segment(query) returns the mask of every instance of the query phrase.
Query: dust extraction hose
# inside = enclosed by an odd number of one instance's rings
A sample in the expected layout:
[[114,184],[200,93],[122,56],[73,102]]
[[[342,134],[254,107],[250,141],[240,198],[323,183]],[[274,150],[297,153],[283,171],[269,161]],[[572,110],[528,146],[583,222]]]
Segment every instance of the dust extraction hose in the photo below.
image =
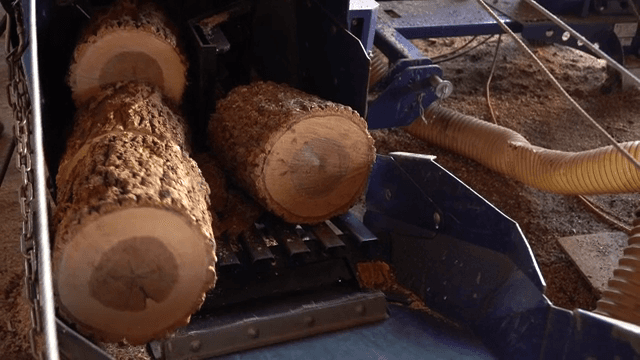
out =
[[[419,118],[404,129],[409,133],[433,144],[472,159],[493,170],[540,190],[569,195],[587,195],[640,192],[640,172],[611,145],[592,150],[579,152],[567,152],[551,150],[532,145],[522,136],[515,131],[446,109],[433,104],[425,111],[424,120]],[[640,158],[640,141],[619,144],[636,159]]]
[[628,247],[625,248],[623,254],[618,263],[618,267],[614,271],[613,278],[609,280],[608,285],[597,305],[595,312],[607,316],[635,324],[640,325],[640,208],[635,213],[635,218],[633,223],[633,227],[628,240]]

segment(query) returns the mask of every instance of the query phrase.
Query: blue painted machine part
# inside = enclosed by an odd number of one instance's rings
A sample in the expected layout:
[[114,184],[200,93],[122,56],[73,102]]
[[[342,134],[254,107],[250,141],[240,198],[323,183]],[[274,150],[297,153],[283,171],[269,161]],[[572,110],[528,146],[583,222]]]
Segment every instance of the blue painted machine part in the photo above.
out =
[[428,307],[459,323],[468,325],[479,339],[500,359],[541,359],[612,358],[629,359],[640,356],[640,327],[635,326],[583,311],[570,312],[553,306],[544,296],[544,283],[532,253],[517,224],[508,218],[427,156],[404,153],[393,153],[389,156],[379,155],[370,178],[364,222],[381,239],[387,239],[391,244],[391,262],[396,272],[398,282],[418,294]]
[[377,15],[379,4],[373,0],[351,0],[349,5],[348,24],[348,30],[358,38],[360,39],[368,55],[372,52],[374,40],[376,24],[378,15]]
[[[497,22],[475,1],[430,0],[430,1],[380,1],[379,17],[399,32],[403,36],[410,39],[423,38],[468,36],[497,34],[502,32]],[[521,31],[521,25],[510,18],[503,15],[499,15],[502,21],[513,30],[517,32]]]
[[325,334],[293,342],[285,343],[225,356],[220,359],[240,359],[244,360],[261,359],[339,359],[368,360],[372,359],[385,360],[405,359],[426,360],[453,359],[467,360],[492,359],[498,358],[466,327],[455,325],[400,305],[389,305],[390,318],[382,322],[343,331]]
[[431,77],[435,75],[442,78],[442,69],[435,65],[426,65],[410,66],[412,61],[402,61],[396,66],[400,71],[392,71],[380,83],[390,83],[375,99],[369,102],[367,119],[369,129],[373,129],[404,126],[408,125],[421,115],[424,110],[432,103],[438,99],[435,93],[435,89],[431,83]]

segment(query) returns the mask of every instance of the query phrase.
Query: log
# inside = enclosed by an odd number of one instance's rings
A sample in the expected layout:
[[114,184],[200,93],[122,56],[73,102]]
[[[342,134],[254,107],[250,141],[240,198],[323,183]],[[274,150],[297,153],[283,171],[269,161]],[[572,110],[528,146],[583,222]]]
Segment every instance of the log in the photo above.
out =
[[118,2],[102,14],[95,16],[84,32],[75,50],[69,72],[68,80],[76,106],[80,106],[91,97],[99,94],[102,85],[125,81],[139,81],[154,85],[162,89],[163,93],[174,102],[180,103],[186,84],[187,61],[182,51],[178,48],[176,33],[167,19],[158,8],[151,3],[141,4],[128,0]]
[[73,130],[67,142],[66,154],[60,164],[57,177],[57,182],[61,187],[69,182],[65,179],[81,158],[87,155],[87,150],[91,142],[112,133],[125,131],[142,134],[148,134],[162,140],[169,140],[185,151],[190,152],[191,147],[189,142],[188,127],[185,120],[177,114],[176,110],[164,102],[162,94],[158,89],[142,83],[127,82],[107,85],[99,95],[94,97],[77,112]]
[[290,87],[269,82],[259,82],[233,89],[227,97],[219,102],[209,125],[209,136],[213,147],[222,164],[245,190],[267,209],[291,223],[317,223],[347,211],[363,194],[375,156],[373,141],[367,130],[366,122],[351,108],[316,97]]
[[[79,111],[69,147],[62,162],[68,169],[58,174],[57,208],[54,216],[55,242],[53,259],[55,292],[61,315],[78,326],[81,331],[100,340],[112,342],[125,340],[131,344],[141,344],[164,336],[177,327],[187,324],[191,314],[201,306],[206,292],[215,284],[215,246],[209,210],[209,189],[197,165],[179,145],[186,137],[178,131],[185,123],[162,104],[160,95],[147,88],[137,85],[118,88]],[[130,94],[133,88],[152,94],[148,97]],[[130,107],[136,111],[115,111],[119,99],[123,109]],[[82,122],[91,119],[93,126]]]

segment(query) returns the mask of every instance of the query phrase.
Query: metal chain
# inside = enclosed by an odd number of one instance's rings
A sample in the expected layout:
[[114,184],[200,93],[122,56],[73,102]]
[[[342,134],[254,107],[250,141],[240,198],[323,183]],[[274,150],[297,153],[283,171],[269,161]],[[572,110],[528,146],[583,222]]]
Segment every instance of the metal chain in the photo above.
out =
[[[9,77],[7,88],[8,103],[12,109],[15,121],[14,128],[14,133],[17,149],[17,158],[16,165],[22,178],[19,188],[20,211],[22,216],[22,231],[20,241],[20,249],[24,259],[25,276],[24,280],[25,294],[30,307],[31,327],[28,335],[32,354],[37,359],[43,359],[44,355],[37,347],[36,336],[42,332],[42,323],[38,274],[36,243],[33,234],[34,217],[31,203],[34,198],[33,177],[30,137],[30,124],[32,113],[31,104],[24,70],[22,62],[22,56],[28,46],[25,40],[22,8],[19,1],[12,3],[14,16],[7,15],[7,25],[5,43],[7,55],[6,59],[8,67]],[[16,47],[11,47],[11,26],[15,26],[18,42]]]

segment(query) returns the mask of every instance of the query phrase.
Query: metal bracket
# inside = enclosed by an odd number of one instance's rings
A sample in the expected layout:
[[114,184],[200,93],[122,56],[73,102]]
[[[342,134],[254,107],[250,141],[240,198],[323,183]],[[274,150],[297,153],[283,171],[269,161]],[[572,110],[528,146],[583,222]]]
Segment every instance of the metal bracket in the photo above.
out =
[[59,351],[62,359],[76,359],[109,360],[115,360],[100,348],[85,338],[69,327],[59,319],[56,319],[57,334],[59,345]]
[[231,310],[197,319],[193,319],[187,327],[178,330],[175,336],[161,342],[152,342],[149,347],[154,358],[168,360],[193,360],[213,357],[291,340],[379,321],[388,318],[385,296],[380,292],[353,292],[349,293],[330,293],[322,295],[315,294],[275,299],[271,305],[263,306],[266,300],[262,300],[260,305],[249,306],[238,311]]

